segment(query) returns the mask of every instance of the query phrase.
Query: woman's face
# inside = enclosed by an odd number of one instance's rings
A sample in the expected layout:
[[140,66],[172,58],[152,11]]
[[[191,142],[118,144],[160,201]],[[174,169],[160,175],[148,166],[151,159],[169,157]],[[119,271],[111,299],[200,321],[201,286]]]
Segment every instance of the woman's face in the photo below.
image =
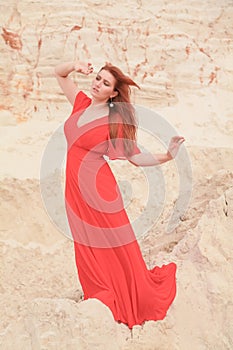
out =
[[117,91],[113,90],[115,89],[116,80],[112,74],[109,71],[102,69],[96,76],[92,83],[91,90],[91,94],[94,99],[99,101],[100,102],[106,102],[111,98],[115,97],[117,95]]

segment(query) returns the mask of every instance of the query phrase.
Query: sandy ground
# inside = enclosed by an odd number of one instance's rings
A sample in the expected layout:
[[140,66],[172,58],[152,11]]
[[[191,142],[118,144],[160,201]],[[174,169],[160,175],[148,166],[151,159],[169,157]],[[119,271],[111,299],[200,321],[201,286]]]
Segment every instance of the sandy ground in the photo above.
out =
[[[233,345],[232,311],[233,289],[232,263],[233,183],[232,144],[230,140],[231,129],[220,129],[213,125],[211,132],[203,127],[211,117],[210,112],[202,115],[200,127],[195,117],[190,118],[192,129],[186,119],[187,113],[195,115],[195,98],[177,105],[157,112],[168,120],[174,118],[177,127],[186,138],[188,156],[192,169],[192,190],[189,205],[177,227],[170,234],[166,233],[167,223],[180,191],[177,180],[179,176],[175,162],[163,165],[161,169],[166,186],[166,196],[161,214],[154,221],[154,226],[150,227],[149,223],[144,222],[144,228],[149,227],[148,231],[138,237],[148,267],[174,260],[178,266],[177,282],[178,290],[177,296],[165,319],[158,322],[147,322],[141,327],[136,325],[131,332],[126,326],[115,323],[109,310],[97,300],[82,301],[82,290],[77,277],[72,241],[61,233],[47,215],[41,198],[39,173],[43,152],[50,137],[61,122],[33,120],[24,123],[1,126],[1,152],[3,163],[1,174],[1,221],[2,225],[1,238],[1,349],[8,349],[146,349],[231,349]],[[111,162],[114,171],[119,180],[133,183],[133,195],[127,208],[130,217],[133,221],[145,206],[148,188],[144,173],[127,162]],[[151,136],[144,131],[139,131],[139,142],[151,150]],[[199,99],[199,104],[206,105],[209,96]],[[126,187],[122,186],[123,197],[128,201]]]

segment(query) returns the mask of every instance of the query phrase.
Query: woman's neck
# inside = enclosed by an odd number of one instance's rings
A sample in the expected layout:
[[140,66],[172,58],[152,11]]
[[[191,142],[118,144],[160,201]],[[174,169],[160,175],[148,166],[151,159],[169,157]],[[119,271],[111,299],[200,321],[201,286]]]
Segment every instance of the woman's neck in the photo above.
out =
[[101,106],[101,107],[105,106],[106,108],[107,104],[107,101],[98,100],[92,99],[92,101],[90,105],[90,106],[95,107]]

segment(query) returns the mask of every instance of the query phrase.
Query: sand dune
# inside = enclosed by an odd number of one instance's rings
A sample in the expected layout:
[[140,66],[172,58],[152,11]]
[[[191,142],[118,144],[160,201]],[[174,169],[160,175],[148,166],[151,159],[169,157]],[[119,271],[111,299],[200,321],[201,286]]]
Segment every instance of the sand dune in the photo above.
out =
[[[5,179],[1,181],[2,202],[1,207],[3,230],[1,241],[1,309],[4,315],[1,321],[1,348],[6,349],[56,349],[58,342],[61,349],[103,349],[104,345],[111,349],[184,349],[188,347],[192,349],[207,348],[230,349],[232,345],[232,300],[233,296],[232,259],[232,249],[233,240],[231,236],[233,199],[233,172],[229,170],[219,170],[204,178],[202,172],[194,185],[194,194],[184,220],[172,234],[164,235],[165,226],[161,223],[140,241],[147,265],[160,264],[174,260],[178,266],[178,295],[165,320],[157,322],[148,322],[142,327],[136,325],[131,333],[126,326],[115,323],[109,310],[97,300],[82,301],[82,291],[77,278],[72,242],[56,230],[44,211],[40,196],[38,179],[30,180]],[[210,324],[214,329],[214,333],[209,334]],[[200,150],[195,152],[196,157],[201,154]]]

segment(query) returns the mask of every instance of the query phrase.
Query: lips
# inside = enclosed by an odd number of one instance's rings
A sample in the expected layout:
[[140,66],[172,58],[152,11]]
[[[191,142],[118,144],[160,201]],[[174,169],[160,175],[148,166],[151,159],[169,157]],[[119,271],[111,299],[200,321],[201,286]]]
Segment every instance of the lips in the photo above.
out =
[[93,91],[95,92],[99,92],[99,90],[97,88],[93,87]]

